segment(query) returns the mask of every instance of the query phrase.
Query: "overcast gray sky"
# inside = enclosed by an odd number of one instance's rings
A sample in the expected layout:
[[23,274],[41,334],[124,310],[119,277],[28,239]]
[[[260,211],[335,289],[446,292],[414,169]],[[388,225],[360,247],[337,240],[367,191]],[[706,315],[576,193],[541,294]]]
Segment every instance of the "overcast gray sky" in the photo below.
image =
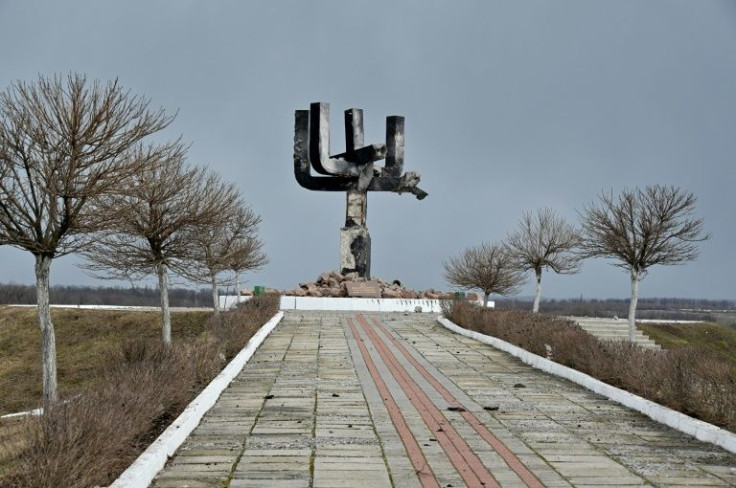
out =
[[[711,0],[521,1],[256,1],[0,1],[0,90],[15,80],[75,71],[103,81],[117,77],[123,86],[180,115],[162,138],[179,136],[193,143],[188,160],[208,165],[239,185],[246,199],[263,218],[261,233],[271,262],[265,269],[248,277],[250,284],[289,288],[338,266],[339,229],[344,221],[344,194],[311,192],[298,186],[293,175],[293,112],[319,100],[332,104],[332,153],[343,151],[342,111],[350,107],[364,108],[367,143],[383,142],[386,115],[406,116],[406,170],[419,171],[428,197],[421,202],[406,194],[370,193],[367,223],[373,240],[373,276],[400,280],[416,289],[444,288],[441,262],[468,245],[502,240],[525,211],[548,205],[573,221],[577,210],[603,191],[649,184],[674,184],[698,195],[698,211],[712,235],[696,262],[680,267],[655,267],[641,284],[641,296],[734,298],[735,181],[736,127],[736,2]],[[628,275],[602,260],[587,261],[580,275],[560,277],[544,274],[544,297],[628,297]],[[26,252],[0,248],[0,282],[33,283],[33,261]],[[57,259],[52,269],[52,284],[109,284],[90,277],[76,267],[77,257]],[[531,283],[521,294],[533,293]]]

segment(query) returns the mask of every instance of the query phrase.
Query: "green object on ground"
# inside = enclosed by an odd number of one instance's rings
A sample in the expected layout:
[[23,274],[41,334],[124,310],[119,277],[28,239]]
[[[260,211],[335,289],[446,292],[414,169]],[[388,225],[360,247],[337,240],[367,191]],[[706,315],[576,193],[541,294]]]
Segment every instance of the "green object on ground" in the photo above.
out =
[[457,300],[465,300],[465,292],[461,291],[457,291],[455,292],[454,293],[454,299]]
[[260,285],[256,285],[255,287],[254,285],[254,290],[253,292],[254,296],[260,295],[265,293],[265,286]]

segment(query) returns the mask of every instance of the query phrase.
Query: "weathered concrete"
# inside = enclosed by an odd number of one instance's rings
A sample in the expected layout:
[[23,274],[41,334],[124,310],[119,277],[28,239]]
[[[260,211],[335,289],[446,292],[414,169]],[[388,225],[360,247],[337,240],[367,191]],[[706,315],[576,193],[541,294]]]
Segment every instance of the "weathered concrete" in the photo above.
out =
[[[429,314],[369,314],[290,311],[155,481],[156,487],[264,487],[423,486],[476,486],[472,480],[490,475],[497,486],[732,486],[736,483],[736,456],[679,433],[568,382],[541,373],[502,352],[443,329]],[[401,436],[408,432],[420,451],[410,458]],[[388,396],[398,407],[399,416],[389,408]],[[415,467],[416,459],[426,459],[426,466]],[[385,384],[387,393],[379,393],[379,382]],[[397,420],[407,427],[397,429]]]

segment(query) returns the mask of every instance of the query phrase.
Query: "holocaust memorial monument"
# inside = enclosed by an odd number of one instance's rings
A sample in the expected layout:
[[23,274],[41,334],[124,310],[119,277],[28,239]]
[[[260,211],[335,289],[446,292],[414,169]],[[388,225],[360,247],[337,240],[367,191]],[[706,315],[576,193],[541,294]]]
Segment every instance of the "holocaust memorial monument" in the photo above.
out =
[[[345,225],[340,231],[340,255],[339,272],[344,275],[354,273],[367,280],[371,280],[371,240],[366,223],[368,191],[378,191],[413,194],[420,200],[426,197],[427,193],[418,187],[420,176],[418,172],[404,172],[404,116],[387,116],[386,121],[386,142],[364,145],[363,110],[354,108],[345,111],[345,152],[330,156],[329,103],[311,103],[309,110],[295,110],[294,169],[297,182],[306,189],[317,191],[346,192],[346,212]],[[383,166],[376,163],[385,159]]]

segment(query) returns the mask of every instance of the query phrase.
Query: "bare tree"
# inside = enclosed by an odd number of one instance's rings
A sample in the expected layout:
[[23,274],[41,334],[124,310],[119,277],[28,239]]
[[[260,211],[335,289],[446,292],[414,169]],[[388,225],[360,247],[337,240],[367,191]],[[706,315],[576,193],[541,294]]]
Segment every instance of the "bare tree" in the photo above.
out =
[[505,242],[505,246],[518,266],[525,271],[533,271],[536,278],[536,292],[533,307],[533,313],[538,313],[541,294],[541,285],[542,273],[545,268],[550,269],[558,274],[573,274],[579,272],[581,260],[579,256],[573,252],[580,244],[580,237],[576,230],[552,209],[548,208],[537,209],[535,214],[525,211],[516,231],[508,236]]
[[588,204],[581,213],[583,239],[581,248],[583,257],[607,257],[616,261],[613,265],[628,270],[631,282],[631,298],[629,310],[629,338],[633,343],[636,331],[635,320],[639,282],[653,265],[680,265],[695,259],[699,253],[695,243],[709,239],[710,235],[703,232],[703,221],[693,217],[696,200],[694,195],[672,186],[653,185],[633,190],[624,189],[617,197],[612,192],[600,194],[599,201]]
[[217,175],[200,167],[190,167],[183,161],[186,150],[179,142],[163,146],[138,146],[128,157],[140,163],[144,168],[131,177],[119,192],[102,200],[99,207],[100,214],[107,216],[110,223],[106,231],[97,235],[97,242],[83,253],[90,262],[83,267],[95,271],[103,271],[111,278],[134,280],[150,274],[157,275],[161,298],[162,320],[162,339],[165,344],[171,344],[171,327],[168,294],[169,272],[184,273],[193,253],[192,236],[218,221],[222,209],[232,205],[238,198],[234,185],[223,183]]
[[490,295],[494,293],[501,295],[510,295],[517,294],[524,281],[524,274],[516,265],[508,251],[501,245],[483,243],[479,246],[467,248],[455,257],[451,257],[448,262],[443,263],[445,279],[449,284],[468,289],[480,289],[484,295],[484,306],[487,306]]
[[98,197],[116,188],[135,168],[120,155],[145,137],[166,127],[173,119],[161,109],[150,111],[148,101],[122,89],[115,80],[105,84],[90,82],[83,75],[71,74],[66,77],[41,77],[34,83],[16,81],[0,94],[0,242],[34,254],[39,323],[42,339],[43,397],[45,405],[58,399],[57,386],[55,334],[49,307],[49,278],[52,259],[84,249],[89,234],[98,225],[90,204]]
[[217,219],[211,220],[207,226],[197,229],[190,239],[192,254],[189,262],[184,271],[184,276],[193,281],[211,284],[215,314],[219,313],[218,285],[230,283],[218,276],[227,271],[233,271],[238,274],[244,271],[258,269],[267,263],[267,259],[262,250],[263,244],[257,237],[257,231],[261,218],[241,200],[233,200],[231,208],[222,208]]

